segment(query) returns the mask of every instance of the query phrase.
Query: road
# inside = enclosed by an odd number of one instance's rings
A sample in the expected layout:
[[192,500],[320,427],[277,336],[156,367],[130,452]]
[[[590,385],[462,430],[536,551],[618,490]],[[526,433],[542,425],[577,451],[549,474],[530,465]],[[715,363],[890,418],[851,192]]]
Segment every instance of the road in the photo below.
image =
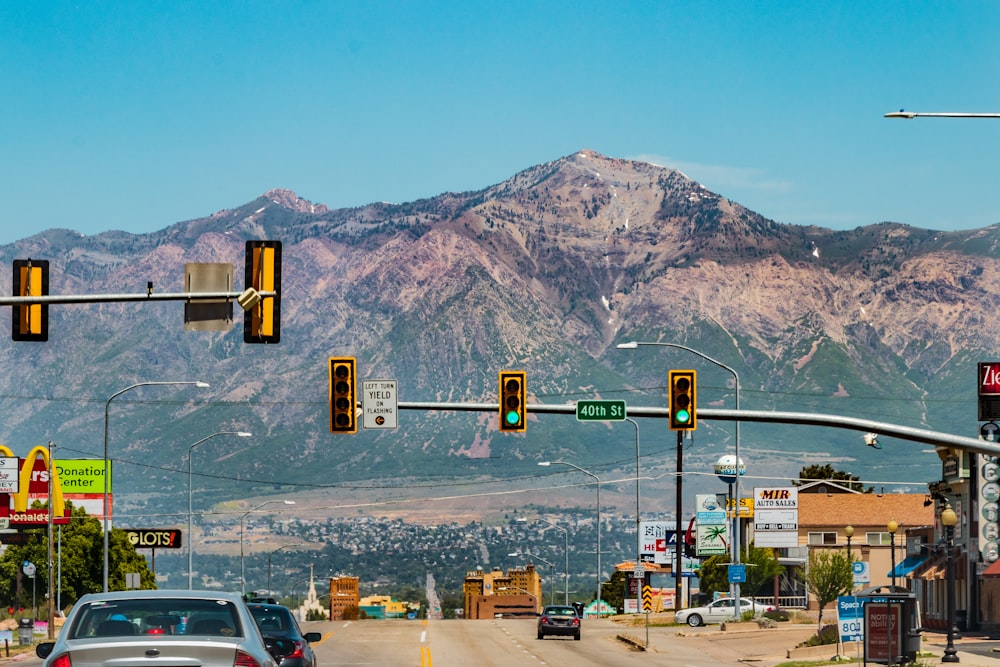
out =
[[[651,651],[639,652],[616,638],[624,631],[641,640],[645,639],[644,628],[625,628],[607,620],[588,619],[584,623],[582,641],[552,637],[538,641],[534,619],[496,619],[476,621],[447,620],[342,622],[305,624],[324,634],[324,640],[313,645],[321,665],[377,665],[400,664],[424,667],[542,665],[572,665],[576,667],[674,666],[681,667],[745,667],[747,657],[758,657],[757,664],[769,664],[756,641],[732,637],[726,640],[716,627],[703,633],[688,633],[685,628],[652,628],[650,636]],[[787,643],[801,640],[787,637],[773,648],[774,655],[782,653]]]

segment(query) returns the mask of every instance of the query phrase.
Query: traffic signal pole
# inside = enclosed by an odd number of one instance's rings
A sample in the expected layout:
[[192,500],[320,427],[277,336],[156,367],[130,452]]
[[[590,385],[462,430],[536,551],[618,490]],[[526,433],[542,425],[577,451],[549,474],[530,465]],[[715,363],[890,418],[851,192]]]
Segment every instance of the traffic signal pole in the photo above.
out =
[[[877,421],[828,414],[774,411],[739,410],[720,408],[699,408],[700,418],[710,420],[819,426],[844,429],[876,434],[924,444],[947,446],[991,456],[1000,456],[1000,443],[994,443],[980,439]],[[399,401],[397,407],[401,410],[426,410],[468,412],[486,412],[497,413],[499,406],[497,402],[488,403],[409,402]],[[576,403],[560,404],[528,404],[525,411],[536,414],[576,414]],[[627,415],[633,418],[669,418],[669,409],[661,407],[645,407],[627,406]]]

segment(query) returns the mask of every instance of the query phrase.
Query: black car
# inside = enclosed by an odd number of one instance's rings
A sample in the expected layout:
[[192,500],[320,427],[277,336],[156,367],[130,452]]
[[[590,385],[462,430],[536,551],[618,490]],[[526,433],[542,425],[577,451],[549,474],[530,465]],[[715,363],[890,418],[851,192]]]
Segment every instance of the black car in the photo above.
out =
[[556,635],[573,636],[574,640],[581,640],[581,620],[574,607],[566,605],[551,605],[545,607],[538,619],[537,628],[537,639],[543,639],[547,635]]
[[276,647],[275,653],[280,653],[281,657],[279,667],[316,667],[316,658],[309,643],[322,639],[321,633],[315,632],[302,633],[300,627],[289,609],[283,605],[251,602],[248,607],[265,640]]

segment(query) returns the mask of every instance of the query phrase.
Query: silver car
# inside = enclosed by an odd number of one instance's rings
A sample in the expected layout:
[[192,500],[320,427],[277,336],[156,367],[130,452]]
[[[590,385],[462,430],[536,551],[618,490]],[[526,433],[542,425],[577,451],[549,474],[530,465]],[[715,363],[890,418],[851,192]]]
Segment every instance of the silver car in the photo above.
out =
[[[681,610],[675,613],[675,622],[681,624],[685,623],[693,627],[713,623],[720,623],[734,619],[734,608],[733,599],[728,597],[719,599],[703,607],[694,607]],[[753,612],[755,617],[766,612],[776,610],[774,606],[757,602],[748,598],[741,598],[740,611],[737,619],[747,612]]]
[[242,598],[238,594],[202,591],[152,590],[86,594],[74,605],[56,641],[41,643],[36,648],[36,654],[44,660],[44,667],[94,667],[146,663],[153,659],[162,665],[198,665],[202,667],[276,667],[276,662]]

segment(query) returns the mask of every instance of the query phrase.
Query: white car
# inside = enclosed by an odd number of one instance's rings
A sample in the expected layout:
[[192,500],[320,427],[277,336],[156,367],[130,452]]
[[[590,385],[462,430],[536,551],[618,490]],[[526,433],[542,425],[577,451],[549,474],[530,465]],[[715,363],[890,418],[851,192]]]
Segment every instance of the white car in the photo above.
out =
[[[734,606],[732,598],[721,598],[706,606],[683,609],[675,613],[675,622],[680,624],[685,623],[692,627],[713,623],[721,623],[728,620],[734,620]],[[766,612],[776,610],[775,606],[756,602],[748,598],[741,598],[740,612],[737,616],[737,621],[746,613],[752,611],[756,617]]]

